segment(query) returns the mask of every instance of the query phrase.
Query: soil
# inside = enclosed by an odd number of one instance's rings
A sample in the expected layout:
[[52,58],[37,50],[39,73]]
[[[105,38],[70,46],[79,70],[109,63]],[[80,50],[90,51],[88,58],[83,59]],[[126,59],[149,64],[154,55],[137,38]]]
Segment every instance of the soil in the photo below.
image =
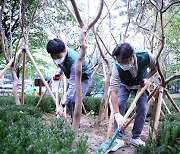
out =
[[[90,116],[82,115],[81,119],[81,123],[79,131],[79,136],[83,135],[83,134],[88,136],[88,149],[86,154],[92,154],[96,152],[100,146],[102,142],[106,140],[108,138],[106,138],[108,127],[109,122],[108,119],[103,120],[103,121],[99,127],[95,127],[94,122],[95,124],[95,119],[98,118],[94,116]],[[135,147],[129,144],[131,137],[131,133],[133,125],[133,120],[126,129],[124,133],[126,134],[124,136],[125,146],[119,149],[115,152],[109,152],[112,154],[134,154],[135,152]],[[145,122],[145,124],[141,135],[141,139],[145,142],[148,138],[149,132],[149,122]],[[44,122],[45,120],[46,122],[46,124],[50,124],[51,119],[56,117],[50,114],[44,114],[42,118]],[[67,117],[70,122],[70,118],[68,114]],[[113,134],[113,132],[110,133]]]

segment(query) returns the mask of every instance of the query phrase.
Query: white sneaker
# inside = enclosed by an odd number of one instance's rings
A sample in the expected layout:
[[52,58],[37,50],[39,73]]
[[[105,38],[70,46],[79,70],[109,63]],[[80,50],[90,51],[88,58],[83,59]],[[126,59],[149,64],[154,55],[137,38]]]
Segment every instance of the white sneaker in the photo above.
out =
[[140,145],[145,146],[145,142],[143,141],[139,138],[135,139],[131,139],[130,143],[135,146],[139,146]]
[[124,146],[124,140],[120,139],[116,139],[116,143],[118,143],[110,150],[113,152]]

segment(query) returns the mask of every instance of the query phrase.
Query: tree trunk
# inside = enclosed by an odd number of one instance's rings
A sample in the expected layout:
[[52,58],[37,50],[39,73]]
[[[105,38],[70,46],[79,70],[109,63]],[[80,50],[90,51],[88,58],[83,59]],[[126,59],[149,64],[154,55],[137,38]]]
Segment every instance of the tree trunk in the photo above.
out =
[[13,76],[14,81],[13,82],[13,94],[14,100],[16,104],[16,105],[20,105],[20,100],[19,99],[17,90],[18,86],[18,80],[16,72],[14,67],[12,67],[11,70],[11,72]]

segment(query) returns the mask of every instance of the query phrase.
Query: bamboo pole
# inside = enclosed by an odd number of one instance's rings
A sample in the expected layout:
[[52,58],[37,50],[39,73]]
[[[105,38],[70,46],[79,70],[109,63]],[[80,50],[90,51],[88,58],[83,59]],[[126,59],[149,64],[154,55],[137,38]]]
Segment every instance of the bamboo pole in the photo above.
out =
[[174,101],[171,96],[168,92],[166,88],[165,90],[165,93],[168,98],[178,113],[179,111],[180,113],[180,109],[179,108]]
[[49,86],[45,80],[37,65],[32,56],[30,52],[28,51],[30,50],[26,50],[26,52],[28,55],[31,61],[39,75],[41,79],[48,91],[54,103],[56,104],[56,99],[53,94]]
[[6,73],[7,69],[9,69],[14,61],[14,59],[16,59],[22,51],[22,49],[21,49],[16,53],[15,57],[11,58],[11,59],[4,69],[0,72],[0,78]]
[[22,77],[22,84],[21,97],[21,104],[24,104],[24,94],[25,84],[24,79],[25,81],[25,77],[26,63],[26,50],[24,49],[22,50],[23,58],[23,64]]
[[161,106],[163,98],[164,87],[160,86],[158,100],[157,107],[156,111],[154,124],[153,131],[153,139],[156,139],[157,135],[157,133],[159,122],[161,110]]

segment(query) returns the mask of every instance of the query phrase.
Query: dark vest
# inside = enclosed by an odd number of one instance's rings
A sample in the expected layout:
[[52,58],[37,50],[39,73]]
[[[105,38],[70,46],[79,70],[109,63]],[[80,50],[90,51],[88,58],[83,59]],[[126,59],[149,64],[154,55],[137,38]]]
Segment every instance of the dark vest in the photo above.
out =
[[[67,53],[63,63],[62,62],[62,67],[60,64],[59,66],[63,71],[65,75],[68,79],[70,78],[71,68],[72,64],[75,63],[76,59],[77,59],[78,53],[72,50],[68,49],[67,48]],[[83,60],[82,65],[82,80],[86,79],[90,79],[92,74],[92,72],[89,65],[87,61]]]
[[130,70],[124,71],[118,64],[117,62],[115,65],[119,73],[120,79],[121,77],[121,82],[126,85],[131,86],[135,85],[139,85],[142,81],[147,75],[147,68],[149,67],[150,61],[149,55],[147,51],[141,50],[135,50],[135,52],[137,59],[138,70],[137,77],[133,78],[133,77],[129,71]]

